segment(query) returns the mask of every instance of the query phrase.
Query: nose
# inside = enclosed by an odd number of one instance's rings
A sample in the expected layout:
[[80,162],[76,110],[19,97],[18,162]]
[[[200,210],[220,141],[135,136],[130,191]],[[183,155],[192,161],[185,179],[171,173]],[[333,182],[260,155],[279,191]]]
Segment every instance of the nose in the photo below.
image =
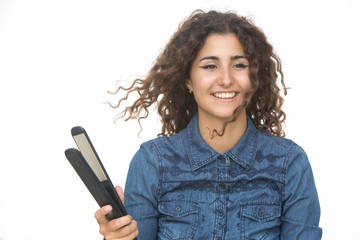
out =
[[233,77],[231,69],[226,68],[222,68],[219,72],[218,80],[218,84],[223,87],[227,87],[232,85],[234,82],[234,77]]

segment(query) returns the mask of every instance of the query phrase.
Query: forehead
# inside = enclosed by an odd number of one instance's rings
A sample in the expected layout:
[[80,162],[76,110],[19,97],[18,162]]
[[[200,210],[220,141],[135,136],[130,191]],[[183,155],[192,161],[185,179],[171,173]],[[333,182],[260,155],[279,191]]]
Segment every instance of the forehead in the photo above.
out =
[[197,55],[197,57],[202,57],[205,55],[223,56],[230,55],[230,56],[235,55],[233,54],[240,55],[238,54],[244,55],[244,51],[242,46],[240,42],[235,34],[230,33],[228,34],[212,34],[207,37],[202,48],[200,50]]

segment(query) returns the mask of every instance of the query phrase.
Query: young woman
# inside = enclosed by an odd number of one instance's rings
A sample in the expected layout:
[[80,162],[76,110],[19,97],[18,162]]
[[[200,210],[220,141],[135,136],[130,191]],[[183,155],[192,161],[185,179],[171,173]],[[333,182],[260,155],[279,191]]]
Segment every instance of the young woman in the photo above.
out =
[[[320,207],[310,164],[303,149],[292,141],[284,138],[282,127],[286,115],[281,109],[283,100],[276,82],[280,75],[282,90],[286,93],[280,61],[262,31],[245,18],[229,13],[195,11],[179,28],[160,55],[145,79],[136,79],[127,92],[139,92],[139,98],[130,106],[125,109],[122,116],[146,118],[150,105],[156,104],[162,120],[161,136],[141,145],[131,162],[125,189],[125,205],[130,215],[108,222],[104,216],[112,209],[108,206],[98,210],[95,215],[100,225],[100,232],[108,239],[132,239],[138,234],[139,239],[320,239],[322,232],[319,227]],[[144,110],[145,116],[139,115]]]

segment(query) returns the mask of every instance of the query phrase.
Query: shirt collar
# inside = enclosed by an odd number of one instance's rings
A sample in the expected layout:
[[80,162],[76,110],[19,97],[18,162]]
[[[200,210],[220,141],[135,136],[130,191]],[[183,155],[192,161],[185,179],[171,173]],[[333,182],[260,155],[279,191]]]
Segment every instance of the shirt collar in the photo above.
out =
[[[198,127],[198,115],[195,115],[192,119],[188,125],[185,130],[186,134],[186,147],[189,154],[192,170],[195,170],[213,161],[218,158],[221,154],[217,152],[208,145],[203,139],[200,134]],[[234,147],[223,154],[229,157],[240,165],[247,169],[251,167],[255,155],[257,143],[257,131],[250,118],[247,115],[247,128],[245,133],[239,141]]]

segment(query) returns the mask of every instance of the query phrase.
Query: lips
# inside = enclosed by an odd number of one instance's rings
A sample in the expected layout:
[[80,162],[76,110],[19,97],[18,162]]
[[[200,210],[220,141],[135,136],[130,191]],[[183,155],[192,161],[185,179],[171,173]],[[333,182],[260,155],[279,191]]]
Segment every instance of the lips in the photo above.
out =
[[235,92],[220,92],[222,93],[217,93],[211,94],[217,98],[224,99],[230,99],[235,97],[237,93]]

